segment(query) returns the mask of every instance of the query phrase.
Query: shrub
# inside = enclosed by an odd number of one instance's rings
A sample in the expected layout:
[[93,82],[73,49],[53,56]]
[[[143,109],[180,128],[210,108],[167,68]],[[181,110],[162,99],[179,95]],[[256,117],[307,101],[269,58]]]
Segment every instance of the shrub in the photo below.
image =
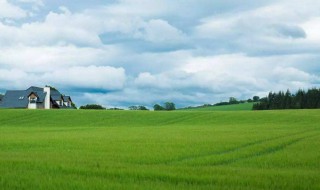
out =
[[80,109],[92,109],[101,110],[105,110],[106,108],[100,105],[96,104],[88,104],[84,106],[80,106]]

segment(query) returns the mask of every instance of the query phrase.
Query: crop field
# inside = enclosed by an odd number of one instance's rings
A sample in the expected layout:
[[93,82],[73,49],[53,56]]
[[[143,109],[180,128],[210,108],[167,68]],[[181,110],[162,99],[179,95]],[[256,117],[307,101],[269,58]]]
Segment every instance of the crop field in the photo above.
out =
[[213,111],[202,112],[198,111],[153,112],[135,111],[101,111],[65,110],[0,110],[0,189],[145,189],[223,189],[227,190],[240,189],[282,189],[295,190],[320,189],[320,110],[262,111],[231,111],[227,112]]

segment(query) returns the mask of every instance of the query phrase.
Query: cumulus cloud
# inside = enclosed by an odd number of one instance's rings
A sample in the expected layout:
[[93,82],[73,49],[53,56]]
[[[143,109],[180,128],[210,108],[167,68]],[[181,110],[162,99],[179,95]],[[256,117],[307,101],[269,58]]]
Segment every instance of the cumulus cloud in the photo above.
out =
[[195,36],[200,40],[205,40],[207,44],[204,43],[206,48],[210,48],[214,51],[233,52],[244,52],[253,55],[258,55],[291,54],[295,54],[299,52],[309,52],[310,50],[315,48],[315,44],[310,43],[307,39],[312,35],[311,31],[315,32],[317,25],[313,26],[306,24],[313,21],[308,20],[318,14],[314,9],[314,7],[320,7],[319,3],[314,4],[313,7],[305,7],[305,5],[299,2],[295,3],[284,1],[280,1],[280,2],[261,7],[256,9],[243,11],[237,14],[225,14],[212,16],[202,19],[199,25],[195,27],[194,32]]
[[101,65],[106,64],[110,61],[115,60],[119,53],[117,48],[111,47],[104,47],[103,49],[99,49],[87,47],[82,47],[80,48],[72,45],[68,46],[46,46],[32,47],[20,45],[20,46],[11,47],[7,48],[2,48],[0,52],[0,67],[17,68],[29,72],[46,72],[56,70],[60,70],[60,68],[67,68],[77,66]]
[[0,80],[4,83],[1,83],[0,88],[9,88],[16,87],[13,89],[20,88],[25,89],[29,84],[43,86],[49,84],[54,86],[58,86],[63,89],[76,90],[111,91],[115,91],[123,88],[126,81],[126,76],[124,68],[117,68],[106,66],[91,66],[83,67],[77,66],[75,67],[60,67],[55,70],[56,71],[40,73],[28,72],[22,70],[16,69],[0,69]]
[[102,90],[109,91],[118,90],[123,88],[126,81],[125,69],[121,68],[115,68],[107,66],[99,66],[101,67],[93,66],[87,67],[78,67],[62,68],[55,71],[51,73],[46,73],[41,77],[45,80],[57,86],[62,83],[64,88],[71,88],[93,90]]
[[25,23],[20,26],[11,26],[5,25],[0,23],[0,42],[10,45],[23,44],[33,46],[49,45],[64,44],[73,44],[81,46],[96,46],[100,44],[100,40],[96,31],[99,30],[99,23],[95,22],[94,19],[82,14],[72,14],[62,7],[62,13],[57,13],[51,12],[48,14],[43,22],[39,22]]
[[305,30],[307,38],[311,43],[319,43],[320,41],[320,16],[318,17],[311,18],[305,22],[301,25],[304,30]]
[[0,0],[0,19],[3,18],[11,18],[16,19],[23,18],[27,16],[27,12],[19,7],[14,5],[10,3],[6,0]]

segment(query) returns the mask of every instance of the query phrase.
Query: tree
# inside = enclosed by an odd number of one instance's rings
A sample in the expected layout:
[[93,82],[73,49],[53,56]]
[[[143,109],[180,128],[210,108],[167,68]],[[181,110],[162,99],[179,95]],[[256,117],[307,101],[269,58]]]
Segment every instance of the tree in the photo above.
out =
[[115,108],[110,108],[107,110],[125,110],[121,108],[113,107]]
[[141,105],[137,106],[131,106],[130,105],[129,110],[149,110],[144,106]]
[[71,108],[72,106],[74,109],[78,109],[77,108],[76,104],[72,102],[71,104]]
[[259,96],[253,96],[253,102],[259,102],[260,98]]
[[148,109],[144,106],[140,105],[139,107],[138,105],[138,110],[146,110],[144,111],[148,110],[150,109]]
[[160,111],[164,110],[164,107],[160,106],[162,105],[157,104],[156,103],[153,107],[155,111]]
[[301,109],[305,108],[305,104],[306,106],[305,101],[306,103],[305,99],[306,95],[305,96],[305,91],[304,91],[300,89],[299,89],[294,98],[294,105],[296,109]]
[[128,106],[129,110],[138,110],[138,107],[136,106],[129,106],[129,108]]
[[229,100],[229,104],[238,104],[239,103],[236,98],[232,97],[230,97]]
[[106,108],[100,105],[96,104],[88,104],[84,106],[80,106],[80,109],[92,109],[101,110],[105,110]]
[[320,89],[314,88],[313,89],[309,89],[306,93],[304,90],[299,90],[294,94],[290,94],[292,93],[288,90],[284,93],[285,92],[281,91],[277,93],[270,92],[268,96],[265,98],[261,98],[259,102],[253,106],[254,111],[255,110],[268,109],[272,110],[273,109],[311,109],[320,108]]
[[288,89],[286,93],[285,92],[284,105],[284,109],[292,109],[294,107],[293,104],[294,106],[293,102],[293,98],[290,91]]
[[165,110],[170,111],[177,109],[175,108],[175,104],[172,102],[166,102],[164,106]]

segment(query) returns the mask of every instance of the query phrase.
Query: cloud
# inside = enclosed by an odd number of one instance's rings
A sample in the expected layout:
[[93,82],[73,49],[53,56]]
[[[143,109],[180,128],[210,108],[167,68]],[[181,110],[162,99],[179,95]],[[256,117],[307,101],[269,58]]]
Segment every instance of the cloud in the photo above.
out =
[[98,103],[111,106],[123,105],[124,107],[135,104],[142,104],[150,106],[156,103],[162,103],[168,101],[176,102],[179,107],[209,103],[213,103],[221,101],[227,101],[228,97],[235,97],[243,99],[249,98],[255,95],[265,96],[271,90],[277,91],[287,89],[296,90],[300,88],[312,87],[320,83],[319,76],[294,68],[288,66],[292,61],[289,55],[286,59],[287,63],[280,63],[284,58],[280,56],[268,57],[264,59],[248,57],[241,54],[226,55],[207,57],[201,57],[187,58],[185,63],[179,66],[174,70],[157,73],[142,72],[135,78],[129,81],[122,90],[105,94],[87,93],[84,94],[83,101],[95,100]]
[[68,46],[44,46],[34,47],[24,46],[20,45],[13,48],[12,47],[6,48],[2,48],[0,52],[0,67],[15,68],[29,72],[46,72],[56,70],[60,70],[60,68],[66,69],[67,68],[77,66],[102,65],[107,63],[113,60],[117,57],[119,53],[116,47],[104,47],[103,49],[99,49],[88,47],[77,47],[72,45]]
[[279,35],[284,36],[282,37],[299,38],[306,38],[306,33],[303,28],[302,28],[298,26],[282,25],[278,25],[280,26],[274,26],[276,31],[278,31]]
[[41,0],[18,0],[18,2],[25,3],[29,3],[34,4],[40,6],[44,6],[44,2]]
[[101,90],[110,91],[122,89],[126,81],[126,76],[124,68],[115,68],[107,66],[90,66],[86,67],[78,67],[62,68],[55,71],[51,73],[46,73],[41,77],[46,80],[52,84],[56,85],[63,84],[63,88],[70,88],[92,90]]
[[78,104],[91,102],[111,106],[126,106],[134,104],[150,105],[167,101],[173,101],[179,106],[197,105],[205,103],[213,103],[226,100],[231,96],[244,99],[256,95],[263,95],[270,91],[304,88],[319,86],[320,71],[319,67],[320,55],[319,15],[320,2],[313,0],[300,1],[296,0],[235,1],[205,0],[150,1],[146,0],[119,0],[106,3],[98,0],[83,2],[72,0],[61,3],[57,1],[25,0],[8,1],[0,0],[0,53],[0,89],[24,89],[31,85],[53,85],[72,95]]
[[72,14],[66,9],[62,7],[61,10],[64,12],[58,13],[50,12],[45,18],[44,22],[39,22],[25,23],[20,26],[11,26],[5,25],[0,23],[1,32],[0,41],[8,45],[12,45],[21,44],[33,46],[65,44],[72,44],[80,46],[97,46],[101,43],[96,30],[99,30],[99,23],[94,21],[94,19],[82,14]]
[[151,20],[144,25],[134,36],[138,38],[141,38],[151,42],[158,43],[164,42],[167,43],[173,42],[176,43],[183,40],[183,33],[174,27],[170,25],[167,21],[157,19],[155,20]]
[[320,17],[313,17],[315,18],[311,18],[307,21],[301,25],[304,29],[306,32],[307,39],[312,43],[319,43],[320,41]]
[[111,91],[115,91],[123,88],[125,84],[126,80],[126,76],[124,68],[117,68],[106,66],[78,66],[74,67],[60,67],[54,71],[50,72],[40,73],[26,72],[22,70],[16,69],[0,69],[0,79],[2,82],[0,88],[15,89],[19,88],[26,89],[30,84],[34,85],[43,86],[48,84],[59,87],[61,89],[67,89],[69,92],[73,90],[80,91],[86,90],[93,91],[100,91],[104,92]]
[[201,22],[194,30],[194,34],[199,41],[202,41],[202,45],[207,49],[211,49],[211,52],[233,53],[242,52],[253,55],[293,54],[310,52],[311,49],[320,48],[317,46],[309,40],[310,35],[314,36],[311,31],[316,31],[316,28],[312,29],[313,25],[317,26],[315,23],[311,24],[307,24],[317,13],[314,9],[314,7],[320,8],[320,4],[316,3],[313,7],[307,7],[303,6],[299,3],[290,3],[286,1],[282,1],[277,3],[251,10],[247,10],[237,14],[230,14],[230,13],[208,17],[201,20]]
[[26,11],[25,11],[19,7],[14,5],[10,3],[6,0],[0,0],[0,19],[3,18],[8,18],[17,19],[26,17],[27,15]]

